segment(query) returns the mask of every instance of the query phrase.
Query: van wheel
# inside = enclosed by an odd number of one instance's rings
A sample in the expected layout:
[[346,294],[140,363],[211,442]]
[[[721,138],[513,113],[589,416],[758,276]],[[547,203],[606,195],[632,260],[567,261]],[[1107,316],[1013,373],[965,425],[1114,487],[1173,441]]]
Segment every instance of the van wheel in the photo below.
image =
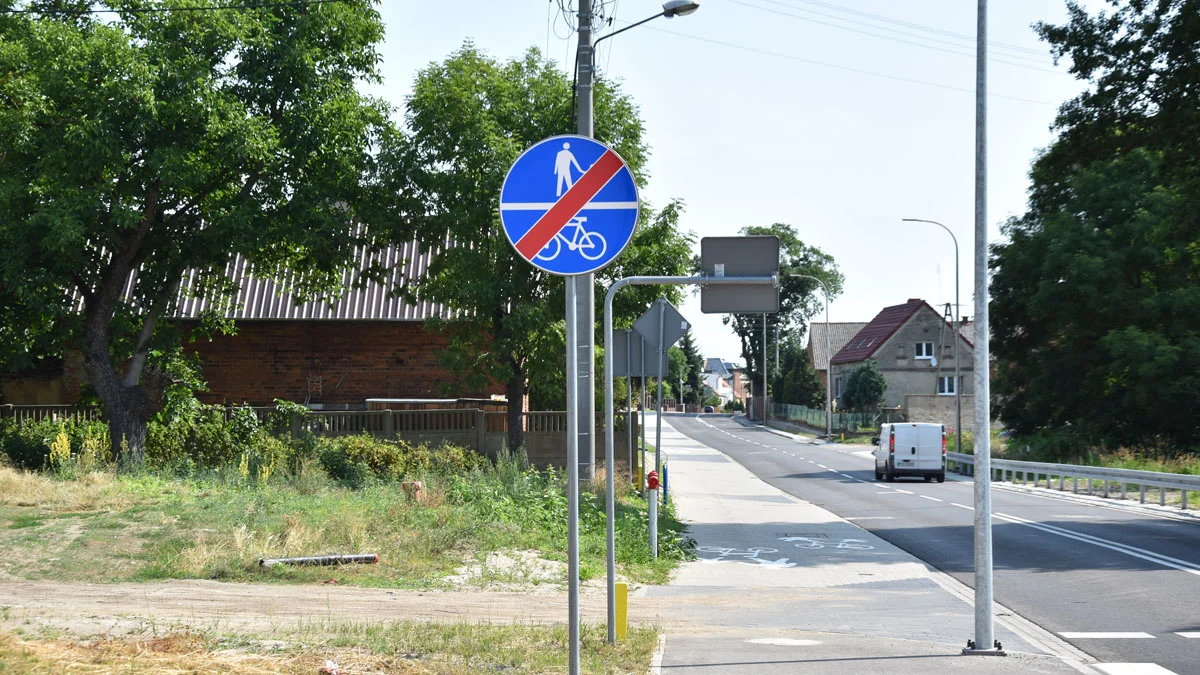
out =
[[874,476],[875,474],[875,481],[879,481],[883,479],[883,474],[877,470],[876,470]]
[[924,478],[925,482],[932,482],[934,477],[929,475],[925,475]]
[[936,481],[939,483],[944,483],[945,481],[945,475],[946,474],[942,473],[936,476]]
[[889,464],[886,469],[885,480],[888,482],[895,482],[895,476],[891,465]]

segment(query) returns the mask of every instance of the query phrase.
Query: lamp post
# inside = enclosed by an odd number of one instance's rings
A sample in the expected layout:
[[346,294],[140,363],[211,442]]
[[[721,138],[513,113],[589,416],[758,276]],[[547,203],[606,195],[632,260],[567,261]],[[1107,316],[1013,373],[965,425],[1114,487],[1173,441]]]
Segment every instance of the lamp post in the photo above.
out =
[[[567,404],[575,409],[577,423],[567,431],[578,439],[578,447],[587,449],[589,460],[575,464],[586,464],[587,480],[593,475],[595,445],[592,439],[595,424],[594,380],[594,275],[566,276],[567,311],[576,319],[566,321],[568,327],[567,340],[574,341],[580,347],[577,377],[567,377]],[[594,137],[593,101],[594,46],[620,33],[659,17],[671,18],[691,14],[698,9],[700,3],[687,0],[668,0],[662,6],[662,12],[592,41],[593,0],[579,0],[576,88],[573,92],[578,108],[576,134],[590,138]],[[578,583],[578,550],[568,554],[569,620],[569,675],[578,675],[580,668],[580,625]],[[615,643],[616,609],[612,587],[616,574],[614,556],[610,546],[607,563],[608,589],[608,643]],[[568,486],[569,529],[577,526],[578,479]],[[607,491],[606,506],[609,542],[613,542],[615,506],[612,489]],[[610,451],[606,457],[606,480],[614,481],[613,458]]]
[[826,384],[827,402],[827,439],[832,439],[832,399],[831,376],[831,361],[832,357],[830,341],[829,302],[830,298],[828,289],[824,281],[814,276],[799,274],[791,274],[787,276],[815,280],[821,287],[825,296],[825,320],[826,328],[825,332],[826,350],[826,368],[827,380]]
[[957,239],[953,232],[945,225],[936,221],[920,219],[906,218],[902,222],[917,222],[937,225],[946,231],[951,236],[954,243],[955,253],[955,322],[951,325],[954,331],[955,389],[956,435],[956,451],[962,453],[962,442],[961,389],[960,360],[959,349],[961,322],[959,304],[959,251]]

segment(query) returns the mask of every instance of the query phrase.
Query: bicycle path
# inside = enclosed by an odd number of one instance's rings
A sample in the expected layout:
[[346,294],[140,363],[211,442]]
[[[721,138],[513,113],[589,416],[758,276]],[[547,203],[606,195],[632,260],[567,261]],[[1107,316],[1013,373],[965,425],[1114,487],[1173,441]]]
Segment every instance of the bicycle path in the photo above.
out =
[[633,603],[662,622],[666,631],[660,673],[837,673],[869,671],[883,673],[928,673],[940,668],[957,673],[1090,673],[1089,658],[1036,627],[1013,618],[996,625],[996,635],[1010,655],[1004,658],[960,655],[973,630],[973,609],[966,589],[909,554],[828,511],[773,488],[716,449],[678,433],[664,419],[662,444],[669,460],[670,496],[698,543],[701,559],[682,566],[670,585],[640,589]]

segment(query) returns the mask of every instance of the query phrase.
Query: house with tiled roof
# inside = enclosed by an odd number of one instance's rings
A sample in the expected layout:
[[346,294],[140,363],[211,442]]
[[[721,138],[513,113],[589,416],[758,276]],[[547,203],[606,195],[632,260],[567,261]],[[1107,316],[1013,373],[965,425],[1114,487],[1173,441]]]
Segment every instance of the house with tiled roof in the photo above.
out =
[[[905,303],[884,308],[841,347],[831,359],[834,398],[840,399],[850,375],[855,369],[869,361],[874,361],[887,382],[883,406],[905,408],[911,421],[945,421],[945,410],[953,411],[956,389],[961,388],[966,418],[970,418],[968,398],[973,395],[973,345],[969,339],[956,331],[936,310],[923,300],[911,298]],[[959,339],[960,379],[955,381],[954,341]],[[964,429],[970,420],[964,419]]]
[[[835,355],[860,331],[867,326],[867,322],[812,322],[809,327],[809,338],[807,350],[823,391],[827,379],[826,374],[830,358]],[[827,324],[829,337],[827,342],[826,337]],[[828,352],[826,348],[828,343]]]

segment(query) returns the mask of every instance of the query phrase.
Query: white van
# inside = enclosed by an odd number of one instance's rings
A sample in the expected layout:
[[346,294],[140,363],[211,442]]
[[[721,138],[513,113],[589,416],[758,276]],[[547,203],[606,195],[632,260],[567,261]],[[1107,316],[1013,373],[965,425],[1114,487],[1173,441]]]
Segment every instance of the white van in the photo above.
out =
[[917,476],[929,481],[935,479],[940,483],[945,481],[945,467],[946,437],[944,425],[929,423],[896,423],[882,425],[879,437],[873,439],[875,446],[875,479],[893,481],[896,476]]

